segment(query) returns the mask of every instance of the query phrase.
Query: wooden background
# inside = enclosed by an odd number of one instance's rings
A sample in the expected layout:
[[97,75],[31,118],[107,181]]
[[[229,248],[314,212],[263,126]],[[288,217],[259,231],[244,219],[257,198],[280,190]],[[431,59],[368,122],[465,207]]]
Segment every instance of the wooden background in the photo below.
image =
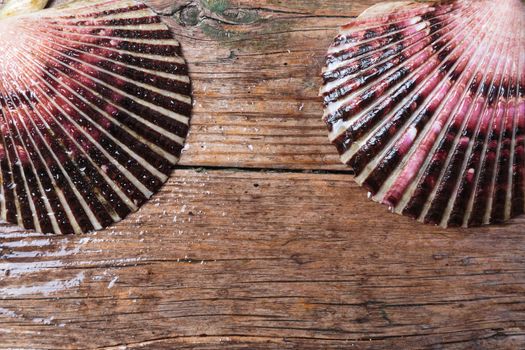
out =
[[505,226],[467,230],[446,230],[426,226],[388,213],[383,207],[368,201],[365,192],[353,183],[351,173],[339,163],[334,147],[328,144],[325,129],[321,121],[322,107],[317,95],[323,55],[338,26],[377,1],[303,0],[150,0],[150,4],[169,21],[182,43],[194,83],[195,107],[190,138],[180,165],[162,191],[137,213],[106,231],[88,235],[63,237],[39,236],[4,224],[0,234],[0,348],[35,349],[383,349],[513,349],[525,347],[525,219],[519,219]]

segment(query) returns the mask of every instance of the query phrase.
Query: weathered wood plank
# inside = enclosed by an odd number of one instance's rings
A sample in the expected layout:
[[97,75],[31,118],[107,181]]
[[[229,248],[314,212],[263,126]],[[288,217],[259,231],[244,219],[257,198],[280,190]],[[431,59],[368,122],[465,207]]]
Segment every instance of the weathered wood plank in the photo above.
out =
[[[211,1],[206,4],[197,1],[185,2],[186,6],[166,12],[174,14],[171,23],[183,44],[185,55],[189,63],[194,85],[195,107],[188,147],[181,161],[184,165],[203,166],[261,167],[305,169],[344,169],[334,149],[327,140],[326,128],[321,120],[322,104],[318,96],[323,57],[337,27],[369,6],[373,1],[342,2],[338,1],[257,1],[240,1]],[[161,13],[166,10],[159,6]]]
[[507,226],[466,230],[445,230],[414,223],[408,219],[387,213],[383,208],[366,200],[364,191],[353,184],[350,175],[177,170],[163,191],[137,213],[109,230],[86,236],[54,237],[37,236],[20,238],[17,232],[3,233],[0,245],[0,348],[83,348],[118,346],[160,348],[288,348],[334,348],[348,347],[381,349],[450,346],[454,348],[512,348],[525,341],[523,310],[525,279],[523,253],[525,220],[518,220]]

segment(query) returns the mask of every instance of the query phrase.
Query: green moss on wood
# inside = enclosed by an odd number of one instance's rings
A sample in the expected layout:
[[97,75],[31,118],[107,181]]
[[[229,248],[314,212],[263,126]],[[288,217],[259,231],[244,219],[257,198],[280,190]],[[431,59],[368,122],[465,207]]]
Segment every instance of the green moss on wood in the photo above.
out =
[[230,5],[228,0],[201,0],[201,2],[205,8],[216,14],[221,15],[230,7]]

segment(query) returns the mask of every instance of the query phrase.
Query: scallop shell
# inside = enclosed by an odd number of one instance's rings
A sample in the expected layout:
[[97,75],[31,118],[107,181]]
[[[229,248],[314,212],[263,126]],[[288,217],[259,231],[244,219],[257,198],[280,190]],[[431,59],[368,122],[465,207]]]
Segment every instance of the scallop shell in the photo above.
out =
[[415,218],[422,222],[447,226],[475,226],[506,221],[523,213],[525,205],[525,6],[521,0],[459,0],[435,2],[396,2],[377,5],[343,27],[328,52],[326,68],[323,72],[324,84],[320,91],[325,103],[324,120],[329,128],[329,138],[336,146],[343,162],[354,169],[356,182],[368,189],[373,200],[388,205],[394,212]]
[[0,21],[0,131],[0,215],[8,222],[44,233],[80,233],[101,229],[122,219],[145,203],[166,181],[178,159],[188,130],[192,104],[187,66],[181,55],[180,46],[169,29],[154,12],[141,2],[130,0],[95,0],[74,2],[66,6],[7,18]]

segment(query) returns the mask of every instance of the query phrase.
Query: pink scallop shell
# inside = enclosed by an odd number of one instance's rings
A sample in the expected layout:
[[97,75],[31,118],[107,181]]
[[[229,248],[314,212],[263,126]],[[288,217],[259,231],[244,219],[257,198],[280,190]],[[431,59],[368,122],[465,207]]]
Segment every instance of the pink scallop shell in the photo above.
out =
[[320,91],[325,103],[324,119],[329,129],[329,138],[336,146],[343,162],[354,169],[356,181],[370,191],[373,199],[387,205],[395,212],[415,218],[422,222],[447,226],[474,226],[504,222],[525,212],[525,4],[520,0],[457,0],[455,1],[386,3],[375,6],[342,28],[328,52],[326,67],[323,72],[324,84]]
[[0,20],[0,155],[0,215],[2,219],[25,228],[47,233],[79,233],[102,229],[122,219],[145,203],[166,181],[178,159],[188,131],[192,105],[190,81],[180,47],[170,30],[154,12],[141,2],[130,0],[92,0],[75,2],[66,6]]

